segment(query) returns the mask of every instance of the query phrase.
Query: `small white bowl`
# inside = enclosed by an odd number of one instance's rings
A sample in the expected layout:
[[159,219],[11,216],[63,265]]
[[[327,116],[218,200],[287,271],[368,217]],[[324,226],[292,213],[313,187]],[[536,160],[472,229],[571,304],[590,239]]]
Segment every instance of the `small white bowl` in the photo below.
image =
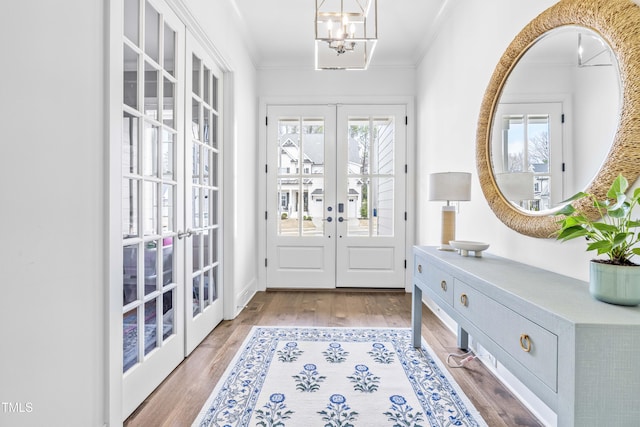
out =
[[455,240],[448,243],[455,249],[459,251],[460,255],[464,256],[468,256],[469,251],[474,252],[475,257],[482,257],[482,251],[486,250],[490,245],[487,243],[481,242],[467,241],[463,241]]

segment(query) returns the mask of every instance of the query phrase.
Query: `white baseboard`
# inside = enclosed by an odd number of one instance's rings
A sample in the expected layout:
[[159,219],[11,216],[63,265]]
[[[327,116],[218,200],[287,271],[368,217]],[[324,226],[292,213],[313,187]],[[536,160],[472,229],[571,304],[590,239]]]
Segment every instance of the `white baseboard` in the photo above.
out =
[[237,293],[234,299],[235,303],[234,308],[234,318],[246,307],[248,303],[253,297],[257,291],[257,279],[255,278],[252,280]]

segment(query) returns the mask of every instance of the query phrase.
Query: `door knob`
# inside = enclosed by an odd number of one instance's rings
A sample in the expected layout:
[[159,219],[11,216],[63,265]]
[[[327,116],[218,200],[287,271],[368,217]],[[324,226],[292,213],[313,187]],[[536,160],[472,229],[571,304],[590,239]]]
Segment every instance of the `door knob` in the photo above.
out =
[[193,230],[189,229],[187,229],[186,232],[183,232],[179,231],[177,236],[179,239],[183,239],[185,237],[190,237],[194,234]]

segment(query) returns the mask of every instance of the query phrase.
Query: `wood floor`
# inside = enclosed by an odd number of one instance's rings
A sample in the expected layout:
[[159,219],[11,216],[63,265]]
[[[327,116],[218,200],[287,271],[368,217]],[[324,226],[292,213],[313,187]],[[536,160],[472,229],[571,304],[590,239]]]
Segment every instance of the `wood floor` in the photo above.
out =
[[[404,292],[359,291],[270,291],[258,293],[236,319],[222,322],[174,371],[125,422],[125,426],[190,426],[253,325],[265,326],[390,327],[411,327],[411,295]],[[466,365],[468,369],[451,369],[451,374],[482,415],[489,426],[541,426],[540,422],[479,362],[475,360]],[[423,305],[422,335],[443,362],[449,352],[457,352],[455,336]]]

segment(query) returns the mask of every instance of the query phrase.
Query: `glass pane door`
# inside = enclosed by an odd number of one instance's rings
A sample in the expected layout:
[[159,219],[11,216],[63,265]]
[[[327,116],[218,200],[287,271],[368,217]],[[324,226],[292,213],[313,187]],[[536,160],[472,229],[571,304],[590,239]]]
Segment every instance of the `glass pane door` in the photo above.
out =
[[405,106],[267,106],[267,258],[266,263],[267,288],[334,288],[338,286],[363,287],[404,287],[405,219],[405,171],[406,131]]
[[373,287],[400,288],[404,286],[406,179],[405,167],[406,159],[406,109],[403,105],[357,106],[342,105],[337,107],[337,155],[336,159],[338,216],[336,246],[336,287]]
[[330,288],[335,287],[335,231],[336,227],[335,182],[335,106],[268,106],[267,169],[267,287],[297,287]]
[[181,332],[182,305],[181,276],[183,269],[178,257],[179,249],[177,231],[182,219],[182,168],[178,161],[177,151],[182,142],[181,121],[177,120],[181,82],[176,79],[178,65],[176,61],[175,48],[184,35],[182,26],[175,16],[148,1],[125,0],[125,8],[122,125],[122,231],[123,278],[122,325],[123,415],[128,416],[183,358],[184,348]]
[[222,319],[222,263],[221,254],[222,234],[220,224],[222,169],[220,107],[222,74],[212,61],[192,39],[188,37],[188,60],[187,86],[189,90],[190,106],[186,157],[191,169],[186,192],[190,200],[187,206],[187,225],[190,237],[186,238],[186,253],[188,293],[187,312],[187,355]]

